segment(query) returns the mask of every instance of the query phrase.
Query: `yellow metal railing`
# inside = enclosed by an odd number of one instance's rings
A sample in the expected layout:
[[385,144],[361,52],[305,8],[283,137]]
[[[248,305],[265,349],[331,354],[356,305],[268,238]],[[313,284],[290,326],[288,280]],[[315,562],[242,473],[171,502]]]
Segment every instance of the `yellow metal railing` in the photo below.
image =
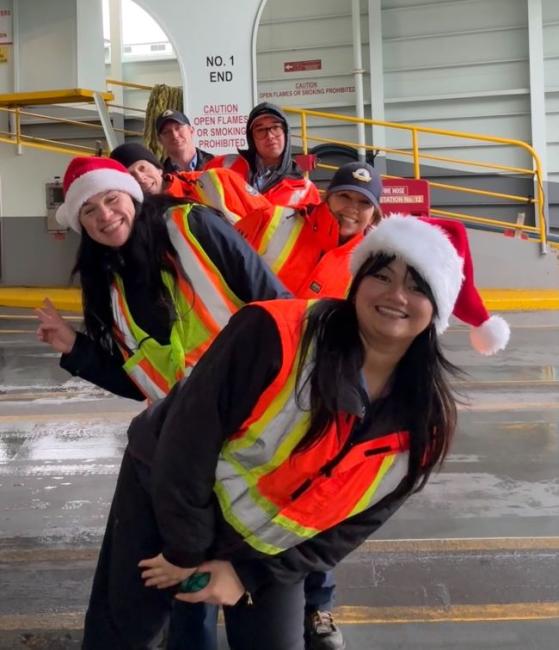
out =
[[[127,89],[145,91],[151,91],[154,86],[111,79],[106,79],[107,86],[115,86]],[[128,106],[120,105],[113,102],[107,102],[107,106],[109,107],[121,109],[127,111],[132,111],[140,113],[145,116],[146,112],[146,108],[140,108]]]
[[[525,196],[433,181],[429,180],[429,186],[433,188],[508,201],[526,206],[534,206],[535,222],[533,226],[459,212],[453,212],[432,207],[430,212],[434,215],[448,217],[504,230],[512,230],[525,233],[531,238],[540,242],[545,252],[547,244],[547,234],[545,196],[543,186],[543,176],[541,162],[537,153],[528,143],[518,140],[485,135],[376,120],[364,119],[348,116],[298,108],[284,107],[285,112],[300,116],[300,130],[292,135],[301,140],[303,152],[308,153],[310,143],[324,143],[340,145],[404,157],[411,162],[414,178],[421,179],[421,164],[427,162],[443,162],[457,165],[461,168],[492,170],[498,173],[504,173],[532,178],[534,185],[534,196]],[[488,162],[461,159],[456,157],[436,155],[422,152],[420,144],[420,136],[427,134],[454,138],[453,139],[495,144],[520,149],[528,155],[533,167],[520,167]],[[392,148],[384,146],[366,145],[352,141],[331,139],[309,134],[310,129],[309,118],[317,118],[335,123],[362,124],[408,133],[410,140],[408,148]],[[336,167],[319,163],[319,167],[332,169]]]
[[[10,132],[0,130],[0,142],[15,145],[19,147],[28,147],[70,155],[85,155],[99,153],[108,155],[109,151],[99,146],[95,147],[29,135],[22,132],[26,125],[22,121],[22,117],[28,117],[54,123],[77,127],[89,131],[91,139],[97,136],[101,142],[105,136],[102,124],[69,119],[22,109],[23,105],[45,105],[49,104],[91,102],[93,98],[93,91],[81,89],[71,89],[56,91],[43,91],[32,93],[19,93],[1,96],[0,111],[14,115]],[[105,91],[102,95],[106,106],[128,111],[137,111],[145,115],[145,109],[119,105],[113,102],[113,94]],[[146,90],[150,90],[152,86],[107,80],[107,83]],[[113,131],[128,136],[143,136],[142,132],[119,128],[113,126]]]
[[[535,222],[533,226],[459,212],[453,212],[432,207],[430,213],[503,230],[511,230],[525,233],[531,238],[541,242],[544,251],[547,244],[546,210],[541,162],[537,153],[530,145],[519,140],[376,120],[365,119],[306,109],[284,107],[285,112],[300,116],[300,131],[293,136],[301,140],[303,152],[308,153],[310,143],[322,143],[335,144],[403,157],[411,162],[414,178],[421,178],[421,164],[427,162],[441,162],[479,170],[489,170],[510,175],[519,175],[532,178],[534,183],[534,196],[525,196],[433,181],[428,181],[432,188],[507,201],[534,207]],[[101,140],[104,136],[102,125],[62,118],[23,110],[21,102],[32,104],[41,104],[84,101],[92,101],[92,91],[80,89],[33,93],[27,100],[22,94],[4,95],[0,105],[0,110],[14,115],[11,132],[0,131],[0,142],[20,146],[31,147],[71,155],[85,155],[99,153],[99,147],[92,147],[31,136],[22,132],[22,116],[79,127],[90,131],[97,130]],[[421,151],[420,136],[427,134],[448,137],[455,139],[499,145],[520,149],[530,157],[532,167],[522,167],[507,165],[497,162],[485,162],[432,154]],[[362,144],[356,142],[311,135],[309,122],[310,118],[348,124],[362,124],[408,133],[410,141],[408,148],[399,148]],[[153,86],[111,79],[107,79],[107,85],[151,92]],[[123,110],[145,113],[144,109],[112,103],[113,95],[108,91],[104,95],[105,105]],[[142,136],[142,132],[113,128],[118,132],[131,136]],[[322,168],[335,169],[332,165],[318,164]]]

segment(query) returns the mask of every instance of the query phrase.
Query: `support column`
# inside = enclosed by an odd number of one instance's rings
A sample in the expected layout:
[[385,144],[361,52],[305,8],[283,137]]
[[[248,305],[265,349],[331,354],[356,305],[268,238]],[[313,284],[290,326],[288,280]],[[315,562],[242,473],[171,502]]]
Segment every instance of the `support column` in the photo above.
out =
[[[549,213],[547,202],[547,144],[546,111],[544,72],[543,23],[542,0],[527,0],[528,18],[530,89],[531,125],[532,145],[540,157],[542,168],[545,201],[544,212],[547,218]],[[537,197],[538,188],[534,186],[534,192]]]
[[[353,54],[354,70],[353,70],[355,90],[355,99],[356,117],[360,118],[364,118],[363,72],[362,55],[361,28],[360,5],[360,0],[352,0],[352,21],[353,43]],[[365,134],[365,125],[361,123],[356,125],[357,129],[357,140],[359,144],[358,152],[360,160],[365,160],[366,151],[363,145],[366,143]]]
[[[370,83],[371,93],[371,119],[385,121],[384,105],[384,74],[382,40],[381,0],[369,0],[368,4],[369,28]],[[386,131],[384,127],[372,126],[372,143],[377,146],[386,147]],[[381,174],[386,172],[386,156],[384,152],[380,152],[375,159],[375,166]]]
[[[123,49],[122,26],[122,0],[109,0],[110,40],[110,50],[111,54],[110,63],[110,78],[123,81],[123,74],[122,55]],[[111,108],[110,113],[113,119],[114,128],[124,129],[124,109]],[[120,86],[112,86],[110,89],[114,96],[114,104],[124,105],[124,89]],[[124,142],[124,135],[120,132],[116,132],[116,139],[119,144]]]

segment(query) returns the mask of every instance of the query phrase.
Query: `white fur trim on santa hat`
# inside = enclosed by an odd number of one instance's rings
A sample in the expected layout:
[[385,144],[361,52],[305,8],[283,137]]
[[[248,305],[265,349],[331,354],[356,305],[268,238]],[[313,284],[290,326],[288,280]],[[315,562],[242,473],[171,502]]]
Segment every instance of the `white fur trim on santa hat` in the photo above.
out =
[[370,231],[356,248],[352,256],[350,267],[354,276],[369,257],[378,253],[394,255],[402,259],[422,276],[431,288],[437,308],[438,314],[434,321],[437,333],[441,334],[447,329],[452,312],[463,281],[463,261],[445,232],[439,227],[412,216],[392,215],[380,221],[377,227]]
[[489,356],[505,348],[510,338],[510,328],[507,322],[500,316],[494,315],[477,327],[470,330],[470,341],[473,348],[481,354]]
[[64,203],[57,209],[56,218],[61,225],[70,227],[77,232],[81,233],[81,226],[79,222],[79,210],[86,201],[97,193],[112,190],[123,191],[139,202],[143,202],[143,194],[140,186],[131,174],[110,168],[100,168],[84,173],[73,181],[67,191]]

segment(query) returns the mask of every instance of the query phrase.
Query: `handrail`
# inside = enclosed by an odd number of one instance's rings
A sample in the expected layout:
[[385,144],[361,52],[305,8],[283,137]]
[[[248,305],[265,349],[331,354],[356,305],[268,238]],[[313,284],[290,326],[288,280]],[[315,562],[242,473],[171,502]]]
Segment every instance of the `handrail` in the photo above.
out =
[[147,90],[151,91],[154,86],[142,84],[111,79],[106,79],[106,83],[109,85],[113,85],[120,86],[126,88],[136,89],[141,90]]
[[[482,224],[507,230],[515,230],[525,232],[541,243],[542,253],[547,251],[547,229],[542,166],[538,154],[530,144],[519,140],[494,136],[421,126],[355,117],[302,108],[282,107],[285,112],[299,116],[301,135],[297,136],[302,140],[302,147],[304,152],[308,151],[309,142],[321,142],[341,145],[404,156],[410,158],[413,168],[413,177],[417,179],[421,178],[421,163],[425,161],[439,161],[456,164],[462,167],[474,167],[533,177],[536,196],[523,196],[431,181],[430,186],[435,188],[512,201],[525,205],[535,205],[536,226],[529,226],[502,221],[488,217],[483,217],[431,208],[432,213],[462,220],[468,222]],[[421,152],[420,135],[428,134],[502,145],[519,148],[529,155],[533,165],[532,169],[487,162],[473,161],[447,156],[440,156]],[[410,139],[409,148],[399,149],[364,144],[309,135],[309,118],[319,118],[330,121],[395,129],[408,132]],[[319,167],[332,168],[320,163]]]
[[[100,136],[104,135],[102,125],[35,112],[22,110],[19,106],[11,109],[0,105],[0,112],[15,114],[15,129],[13,133],[0,132],[0,142],[32,147],[59,153],[79,155],[86,153],[96,153],[99,149],[82,145],[62,143],[55,140],[22,134],[21,117],[25,116],[86,129],[100,131]],[[128,136],[141,137],[143,132],[120,128],[113,126],[113,130]],[[105,148],[104,153],[110,153]]]

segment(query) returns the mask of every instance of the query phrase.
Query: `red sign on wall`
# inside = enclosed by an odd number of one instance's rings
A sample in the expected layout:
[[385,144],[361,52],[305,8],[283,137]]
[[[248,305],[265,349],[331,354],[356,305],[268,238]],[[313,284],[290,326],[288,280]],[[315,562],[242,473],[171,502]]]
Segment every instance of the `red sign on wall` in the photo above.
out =
[[424,180],[414,179],[392,178],[394,179],[383,179],[383,190],[380,199],[380,203],[384,214],[387,215],[398,213],[411,214],[417,216],[429,216],[430,210],[430,204],[429,187],[428,182]]
[[304,71],[321,70],[322,66],[322,62],[321,59],[316,59],[314,60],[309,60],[288,62],[284,62],[284,72],[295,72]]

